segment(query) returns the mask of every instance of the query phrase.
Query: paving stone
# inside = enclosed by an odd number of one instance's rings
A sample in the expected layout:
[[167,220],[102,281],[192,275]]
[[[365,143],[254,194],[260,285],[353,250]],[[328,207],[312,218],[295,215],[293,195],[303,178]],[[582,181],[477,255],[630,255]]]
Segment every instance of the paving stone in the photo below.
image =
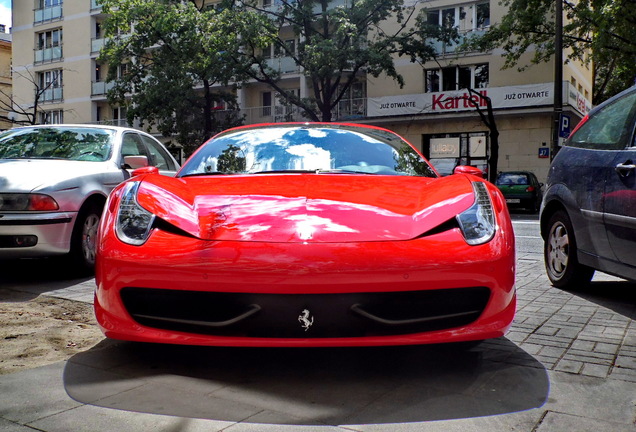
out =
[[556,364],[555,370],[577,374],[579,374],[583,367],[584,363],[580,361],[576,361],[572,360],[562,359]]
[[610,365],[602,365],[589,363],[585,363],[582,368],[581,373],[584,375],[597,377],[604,378],[608,376],[610,369]]

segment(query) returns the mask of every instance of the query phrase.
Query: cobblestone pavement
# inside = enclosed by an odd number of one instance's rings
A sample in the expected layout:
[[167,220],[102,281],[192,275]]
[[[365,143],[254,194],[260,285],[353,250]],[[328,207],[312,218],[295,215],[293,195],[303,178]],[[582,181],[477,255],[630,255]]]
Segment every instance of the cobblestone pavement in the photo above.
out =
[[636,383],[636,285],[598,272],[591,285],[576,292],[570,292],[557,289],[549,284],[542,261],[535,255],[521,255],[518,259],[518,269],[517,280],[518,300],[517,314],[507,338],[536,359],[547,369],[588,376],[623,380]]

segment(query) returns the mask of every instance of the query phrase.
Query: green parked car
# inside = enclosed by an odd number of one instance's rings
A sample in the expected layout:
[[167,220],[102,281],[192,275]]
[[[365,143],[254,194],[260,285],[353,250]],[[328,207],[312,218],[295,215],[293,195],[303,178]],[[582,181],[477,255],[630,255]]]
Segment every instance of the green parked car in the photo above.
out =
[[522,171],[516,171],[512,172],[502,172],[498,174],[496,181],[496,185],[501,191],[505,198],[509,208],[522,208],[534,212],[538,212],[542,199],[542,188],[543,184],[539,182],[536,176],[532,172]]

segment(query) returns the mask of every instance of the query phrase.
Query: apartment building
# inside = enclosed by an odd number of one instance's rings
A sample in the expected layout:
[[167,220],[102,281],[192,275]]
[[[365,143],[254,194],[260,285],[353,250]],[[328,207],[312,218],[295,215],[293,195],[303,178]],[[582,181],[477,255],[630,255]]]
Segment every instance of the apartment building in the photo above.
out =
[[[489,130],[458,88],[472,88],[491,100],[499,133],[499,170],[532,170],[543,180],[548,171],[553,130],[554,62],[534,65],[523,73],[514,68],[502,70],[504,60],[499,51],[458,53],[456,45],[438,45],[439,58],[423,65],[411,62],[409,58],[395,58],[395,64],[406,84],[401,88],[389,77],[362,76],[339,104],[333,115],[334,120],[378,125],[397,131],[422,150],[442,172],[449,172],[456,163],[471,164],[486,169],[490,148]],[[42,89],[38,104],[38,123],[104,123],[125,124],[125,111],[107,104],[106,95],[109,85],[104,80],[106,66],[96,61],[103,42],[102,24],[105,18],[95,0],[72,1],[54,0],[25,0],[13,3],[14,97],[23,109],[33,105],[35,90]],[[506,11],[494,0],[428,0],[416,3],[417,8],[426,8],[429,23],[453,24],[466,36],[486,31],[490,24],[500,20]],[[272,89],[261,83],[248,82],[237,91],[238,101],[247,123],[306,120],[295,109],[281,105]],[[591,67],[569,62],[563,66],[563,131],[576,124],[589,109],[593,82]],[[302,72],[292,59],[272,50],[268,62],[282,72],[281,87],[295,90],[302,98],[309,90]],[[294,34],[288,32],[288,47],[297,45]],[[275,0],[262,0],[265,7],[275,6]],[[484,97],[473,97],[483,109]],[[215,1],[203,0],[210,5]]]
[[[12,88],[12,75],[11,71],[12,61],[12,45],[11,34],[7,33],[7,29],[4,25],[0,25],[0,116],[3,118],[9,118],[9,107],[11,106]],[[0,120],[0,130],[5,130],[11,128],[11,123],[5,120]]]
[[35,112],[37,123],[94,123],[125,124],[125,115],[116,107],[110,107],[106,101],[107,86],[103,79],[102,67],[96,60],[103,42],[101,24],[105,18],[95,0],[64,1],[60,0],[23,0],[13,3],[13,27],[12,32],[14,48],[13,64],[14,80],[14,101],[23,110]]

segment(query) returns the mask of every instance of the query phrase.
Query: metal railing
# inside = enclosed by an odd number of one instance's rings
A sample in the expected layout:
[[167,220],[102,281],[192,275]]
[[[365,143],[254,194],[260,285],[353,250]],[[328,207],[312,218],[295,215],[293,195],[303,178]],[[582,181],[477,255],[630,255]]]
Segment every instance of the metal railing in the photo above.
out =
[[93,83],[92,81],[91,94],[93,96],[106,95],[109,90],[114,87],[115,83],[113,82],[98,81],[94,81]]
[[61,101],[63,98],[63,89],[60,87],[56,87],[54,88],[47,89],[41,94],[41,98],[40,101],[43,102],[50,102]]
[[41,49],[35,51],[35,55],[34,62],[39,63],[60,60],[63,58],[63,51],[61,46],[52,47]]
[[[268,123],[295,122],[312,121],[309,117],[303,115],[302,110],[296,106],[290,106],[276,105],[272,106],[246,107],[236,111],[224,110],[215,111],[215,116],[218,120],[222,120],[222,115],[227,115],[231,112],[239,116],[244,116],[244,124]],[[361,119],[366,117],[366,98],[341,100],[332,114],[332,121],[339,121]]]
[[63,14],[62,6],[60,4],[56,6],[47,7],[43,8],[34,10],[34,23],[38,23],[48,21],[57,20],[62,18]]
[[101,38],[92,38],[91,41],[91,53],[96,53],[100,52],[101,48],[105,45],[106,40],[107,39],[99,37]]

